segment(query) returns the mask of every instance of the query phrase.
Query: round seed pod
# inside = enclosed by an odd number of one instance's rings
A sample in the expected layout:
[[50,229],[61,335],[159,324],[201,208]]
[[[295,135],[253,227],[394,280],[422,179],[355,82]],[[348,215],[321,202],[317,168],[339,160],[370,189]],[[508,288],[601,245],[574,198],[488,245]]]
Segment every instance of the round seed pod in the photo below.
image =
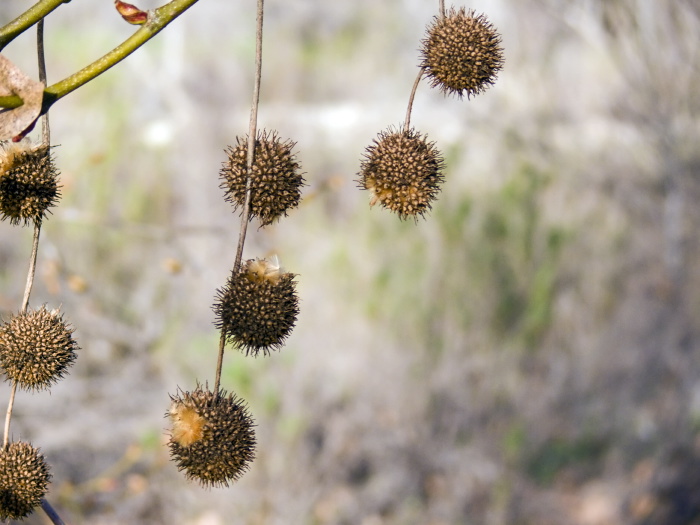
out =
[[444,169],[444,161],[439,151],[435,148],[435,144],[427,141],[426,137],[412,129],[407,131],[398,131],[391,129],[381,132],[371,145],[366,149],[365,156],[361,163],[359,187],[370,191],[370,207],[378,203],[399,215],[401,219],[422,216],[431,209],[432,202],[436,197],[444,180],[442,173]]
[[167,414],[171,419],[173,424],[169,444],[171,459],[176,463],[178,470],[184,471],[187,478],[197,480],[203,487],[218,486],[228,486],[230,482],[235,482],[249,469],[250,463],[254,460],[256,441],[253,421],[244,402],[232,394],[228,395],[223,390],[217,395],[199,386],[192,392],[181,392],[175,396],[171,396],[171,408]]
[[47,491],[51,476],[48,465],[38,449],[25,442],[12,442],[5,448],[0,448],[0,521],[9,519],[18,520],[25,518],[40,504]]
[[0,326],[0,366],[9,379],[16,380],[20,387],[30,390],[48,389],[51,385],[61,379],[76,359],[76,352],[79,348],[72,336],[74,330],[66,324],[58,311],[48,311],[43,305],[40,309],[16,315]]
[[[251,174],[250,218],[258,216],[263,226],[271,223],[298,205],[301,198],[301,187],[305,184],[299,166],[293,151],[295,143],[290,141],[282,142],[275,132],[270,133],[263,131],[258,133],[255,143],[254,159]],[[227,149],[228,159],[224,164],[220,173],[222,182],[220,187],[225,190],[225,199],[237,209],[243,207],[246,193],[247,167],[247,147],[248,137],[236,137],[237,145]]]
[[31,221],[41,222],[49,211],[50,207],[55,206],[60,196],[57,179],[58,173],[48,147],[42,146],[33,147],[29,141],[22,141],[18,143],[4,143],[0,149],[0,217],[4,220],[9,219],[12,225],[22,224],[26,225]]
[[239,346],[247,355],[251,354],[257,356],[261,351],[266,355],[282,346],[294,327],[299,311],[294,274],[282,272],[277,264],[264,260],[257,259],[247,261],[238,273],[232,273],[225,287],[217,292],[217,300],[214,306],[217,328],[224,331],[228,343]]
[[452,7],[445,17],[435,17],[428,29],[420,50],[422,58],[421,66],[425,68],[433,87],[439,87],[446,94],[455,94],[461,98],[465,94],[469,98],[482,92],[495,82],[497,74],[502,68],[504,61],[500,35],[484,15],[475,15],[473,10],[467,11],[463,8],[456,10]]

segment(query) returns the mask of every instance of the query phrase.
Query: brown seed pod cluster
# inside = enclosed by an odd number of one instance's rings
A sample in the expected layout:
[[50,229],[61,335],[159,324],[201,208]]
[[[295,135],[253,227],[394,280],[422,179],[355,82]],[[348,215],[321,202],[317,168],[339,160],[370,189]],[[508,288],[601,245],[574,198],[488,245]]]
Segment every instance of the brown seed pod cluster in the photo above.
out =
[[72,336],[74,330],[66,324],[59,312],[47,310],[44,305],[40,309],[18,314],[0,326],[0,367],[9,379],[17,381],[19,386],[28,390],[38,390],[47,389],[54,383],[61,379],[76,359],[76,352],[79,348]]
[[[281,347],[295,325],[298,312],[295,275],[281,270],[278,263],[262,259],[252,259],[241,264],[241,257],[248,221],[257,216],[264,227],[284,216],[299,203],[304,180],[293,150],[295,143],[281,141],[276,133],[263,131],[255,136],[252,166],[248,169],[248,137],[236,139],[238,144],[227,149],[228,158],[219,173],[226,200],[236,208],[245,207],[246,194],[250,191],[249,210],[242,225],[236,262],[227,283],[219,290],[213,307],[216,317],[215,324],[221,332],[215,391],[219,388],[221,365],[226,343],[235,345],[247,355],[257,356],[261,352],[265,355]],[[249,467],[254,458],[255,442],[252,419],[243,403],[232,394],[228,397],[223,392],[212,393],[198,386],[194,393],[185,392],[171,399],[170,417],[173,423],[170,439],[171,458],[189,479],[196,479],[204,486],[227,486],[238,479]]]
[[445,94],[455,94],[461,98],[465,93],[469,98],[482,92],[494,83],[498,72],[502,69],[504,61],[500,35],[483,14],[476,15],[473,10],[467,11],[463,8],[456,10],[452,8],[445,17],[436,17],[428,28],[421,47],[422,65],[425,69],[433,87],[439,87]]
[[28,516],[41,502],[47,491],[51,476],[49,468],[42,454],[30,444],[25,442],[12,442],[5,448],[0,448],[0,520],[20,520]]
[[58,185],[58,171],[51,156],[49,148],[44,146],[33,147],[27,140],[17,143],[5,143],[0,150],[0,217],[4,220],[9,219],[12,225],[16,225],[22,223],[26,225],[31,221],[41,222],[49,211],[50,207],[55,206],[60,196]]
[[427,138],[414,130],[398,131],[390,129],[380,134],[366,150],[365,157],[361,163],[360,177],[358,181],[360,188],[370,190],[370,206],[378,203],[399,215],[401,219],[422,216],[431,209],[431,203],[436,197],[444,180],[442,173],[444,169],[444,161],[434,143],[428,142]]
[[247,354],[258,355],[261,351],[266,355],[282,346],[294,327],[299,311],[294,274],[282,272],[278,265],[265,260],[256,259],[247,261],[239,272],[232,273],[225,287],[218,291],[217,301],[214,307],[217,328],[224,332],[228,342],[238,346]]
[[[250,217],[258,217],[263,225],[267,225],[284,215],[299,204],[301,197],[301,189],[305,182],[293,150],[295,143],[290,141],[281,141],[275,132],[262,131],[258,134],[255,142],[254,159],[251,174],[250,188],[251,192],[250,205]],[[227,149],[228,159],[224,164],[220,173],[222,181],[221,188],[225,190],[225,197],[236,209],[243,207],[246,193],[247,169],[247,137],[242,138],[238,137],[236,146]]]
[[203,487],[218,486],[228,486],[230,482],[236,482],[248,469],[255,456],[256,441],[253,422],[246,405],[233,394],[227,395],[226,391],[220,391],[218,395],[199,386],[192,392],[181,392],[175,396],[171,396],[171,408],[167,415],[171,418],[173,425],[169,445],[172,460],[176,463],[178,470],[184,471],[187,478],[197,480]]

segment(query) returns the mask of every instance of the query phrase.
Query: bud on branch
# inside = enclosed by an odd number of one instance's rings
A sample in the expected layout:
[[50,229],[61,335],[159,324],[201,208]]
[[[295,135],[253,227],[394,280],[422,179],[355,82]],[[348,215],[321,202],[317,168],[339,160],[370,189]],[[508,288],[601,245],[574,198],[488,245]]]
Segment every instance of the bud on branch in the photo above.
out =
[[131,4],[119,0],[115,0],[115,7],[124,20],[131,24],[138,25],[142,25],[147,21],[148,13]]

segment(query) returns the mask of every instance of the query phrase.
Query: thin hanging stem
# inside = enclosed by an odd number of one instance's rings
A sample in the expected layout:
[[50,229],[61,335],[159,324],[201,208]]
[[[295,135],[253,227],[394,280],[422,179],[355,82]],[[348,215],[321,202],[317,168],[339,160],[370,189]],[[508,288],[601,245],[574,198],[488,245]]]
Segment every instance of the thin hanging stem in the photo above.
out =
[[[38,22],[37,29],[37,47],[38,59],[39,79],[46,87],[47,83],[46,67],[44,45],[44,20],[43,18]],[[50,143],[50,133],[48,111],[42,117],[42,142],[45,147],[49,147]]]
[[414,100],[418,85],[425,71],[425,67],[422,67],[420,70],[412,88],[409,98],[405,121],[404,122],[404,132],[409,131],[411,114]]
[[21,310],[21,313],[26,313],[27,308],[33,284],[36,269],[36,265],[41,225],[41,221],[35,221],[32,252],[30,258],[30,263]]
[[[404,126],[403,131],[408,132],[410,128],[410,119],[412,111],[413,104],[416,92],[419,84],[425,72],[426,67],[424,65],[420,70],[414,83],[410,94],[408,104]],[[446,16],[444,0],[439,0],[439,13],[440,17],[444,18]]]
[[10,394],[10,398],[8,404],[4,428],[3,449],[7,448],[9,439],[9,435],[10,425],[11,418],[15,395],[16,394],[17,384],[16,380],[13,380]]
[[[40,221],[35,221],[35,225],[33,239],[33,243],[24,295],[20,312],[22,314],[26,313],[30,295],[36,270],[36,265],[41,225]],[[9,436],[10,424],[17,385],[17,381],[13,379],[10,397],[8,404],[6,415],[4,430],[3,447],[7,447]]]
[[246,191],[243,207],[239,239],[234,267],[234,271],[238,271],[241,263],[243,249],[249,220],[251,191],[251,175],[254,158],[255,142],[257,131],[257,119],[261,79],[262,55],[263,21],[263,8],[264,0],[258,0],[257,11],[256,48],[255,78],[249,125],[247,149],[247,168]]
[[[264,0],[257,0],[255,75],[248,134],[247,151],[247,168],[246,189],[242,212],[237,251],[233,271],[235,276],[240,270],[242,256],[250,215],[251,183],[251,174],[253,165],[255,149],[255,141],[257,133],[257,119],[259,104],[261,79],[262,61],[263,26]],[[223,328],[220,339],[214,390],[217,399],[218,399],[226,335]]]
[[222,371],[223,363],[224,350],[225,350],[226,337],[223,327],[220,337],[217,363],[215,379],[215,386],[214,388],[215,398],[213,398],[218,400],[219,395],[220,381]]
[[41,503],[41,507],[44,512],[54,525],[65,525],[64,521],[60,517],[50,504],[45,498],[42,498]]
[[[37,29],[37,47],[39,79],[46,87],[47,81],[44,41],[44,18],[38,22]],[[54,525],[65,525],[63,521],[49,502],[45,498],[41,498],[41,507],[48,518]],[[35,227],[34,240],[32,252],[32,261],[29,272],[32,274],[35,273],[40,229],[41,222],[35,221]],[[50,148],[50,136],[49,115],[47,110],[42,116],[42,143],[44,147]],[[22,308],[26,311],[31,286],[25,292],[25,300]]]
[[[30,296],[36,271],[36,267],[41,227],[41,220],[37,219],[34,223],[34,227],[32,248],[25,290],[20,311],[21,314],[25,314],[27,310]],[[43,37],[44,23],[43,19],[39,21],[37,29],[37,45],[39,76],[41,81],[46,85],[46,70]],[[5,419],[3,441],[3,449],[8,448],[10,426],[11,420],[17,388],[17,382],[14,378],[12,385]],[[41,507],[50,520],[55,525],[64,525],[64,523],[48,501],[42,498],[41,503]],[[42,121],[42,141],[44,146],[48,147],[50,144],[50,133],[49,128],[48,115],[44,115]]]

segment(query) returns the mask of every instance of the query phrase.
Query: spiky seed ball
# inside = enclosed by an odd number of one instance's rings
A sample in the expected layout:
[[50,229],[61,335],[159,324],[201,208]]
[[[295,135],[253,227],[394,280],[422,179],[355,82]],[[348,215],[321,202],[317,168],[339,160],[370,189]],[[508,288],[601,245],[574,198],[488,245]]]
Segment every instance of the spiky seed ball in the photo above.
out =
[[0,521],[9,519],[18,520],[25,518],[40,504],[47,491],[51,476],[48,464],[36,448],[25,442],[12,442],[5,448],[0,448]]
[[[251,172],[251,182],[250,217],[258,217],[263,225],[268,225],[299,204],[301,197],[301,189],[304,183],[300,168],[293,151],[295,143],[290,141],[282,142],[275,132],[261,131],[256,138],[253,164]],[[236,147],[229,147],[227,151],[228,159],[224,164],[220,173],[222,181],[221,188],[225,190],[225,197],[236,209],[243,207],[246,193],[248,137],[236,137]]]
[[412,129],[407,131],[398,131],[391,129],[381,132],[371,145],[366,149],[365,156],[361,163],[360,178],[358,182],[361,189],[370,190],[370,207],[378,203],[399,215],[401,219],[423,215],[430,209],[443,181],[444,160],[434,143],[428,142],[426,137]]
[[222,390],[217,398],[214,393],[199,386],[192,392],[182,392],[175,396],[171,396],[171,407],[167,415],[171,418],[173,425],[169,445],[171,457],[180,472],[184,470],[187,478],[197,480],[204,486],[228,486],[230,482],[235,482],[246,472],[254,459],[256,442],[253,421],[245,404],[233,394],[228,395]]
[[466,11],[463,7],[456,11],[453,7],[445,17],[435,17],[428,29],[421,48],[422,61],[421,66],[425,68],[433,87],[439,86],[444,93],[455,94],[461,98],[466,92],[468,98],[482,92],[495,82],[497,74],[502,68],[504,61],[500,35],[483,14],[475,15],[474,10]]
[[9,219],[12,225],[23,223],[27,224],[31,221],[41,222],[48,212],[50,207],[55,206],[60,196],[57,179],[58,173],[48,147],[40,146],[33,147],[29,141],[22,141],[18,143],[4,143],[0,149],[0,215],[3,220]]
[[264,260],[247,260],[238,273],[233,272],[224,288],[217,291],[217,300],[214,306],[217,328],[224,331],[228,343],[239,346],[247,355],[251,354],[255,356],[261,351],[266,355],[282,346],[294,327],[299,311],[294,274],[282,272],[277,264]]
[[63,377],[68,367],[72,365],[76,358],[76,352],[79,348],[72,336],[74,330],[66,324],[58,310],[49,311],[43,306],[39,309],[17,314],[0,326],[0,366],[9,379],[16,380],[21,387],[32,390],[46,389]]

